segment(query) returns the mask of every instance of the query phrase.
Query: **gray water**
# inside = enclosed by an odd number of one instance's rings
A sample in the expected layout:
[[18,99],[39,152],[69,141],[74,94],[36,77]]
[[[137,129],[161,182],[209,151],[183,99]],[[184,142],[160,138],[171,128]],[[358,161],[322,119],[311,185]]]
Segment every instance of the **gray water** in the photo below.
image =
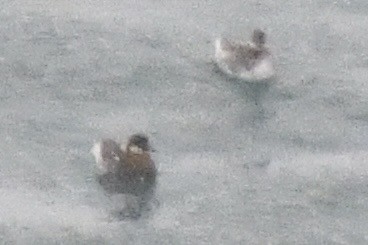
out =
[[[169,0],[44,1],[38,0],[18,1],[0,0],[0,123],[1,140],[0,145],[0,243],[5,244],[298,244],[368,244],[368,239],[368,69],[368,4],[366,0],[347,1],[273,1]],[[159,170],[154,209],[138,220],[112,220],[108,217],[114,203],[96,182],[94,160],[89,151],[94,141],[108,136],[123,143],[134,132],[147,133],[157,151],[153,156]],[[248,84],[228,79],[215,71],[212,61],[214,52],[213,40],[221,35],[246,39],[252,30],[257,27],[265,29],[276,63],[277,77],[271,85]]]

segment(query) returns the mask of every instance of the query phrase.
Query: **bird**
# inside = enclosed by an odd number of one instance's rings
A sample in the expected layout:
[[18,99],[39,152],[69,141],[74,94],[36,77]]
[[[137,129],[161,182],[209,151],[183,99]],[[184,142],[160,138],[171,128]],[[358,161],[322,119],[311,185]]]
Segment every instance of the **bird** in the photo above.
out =
[[120,218],[136,218],[140,217],[142,211],[147,205],[152,198],[155,190],[157,170],[150,154],[153,150],[146,135],[142,134],[133,134],[129,139],[125,150],[120,145],[112,139],[103,139],[99,142],[95,143],[90,152],[94,155],[98,170],[97,175],[97,181],[108,195],[113,195],[124,194],[128,199],[124,208],[118,211]]
[[251,41],[246,43],[239,41],[232,41],[226,38],[219,37],[215,41],[215,62],[222,72],[232,77],[251,82],[256,82],[265,81],[275,76],[275,73],[273,63],[272,56],[269,50],[266,46],[266,36],[265,32],[259,29],[255,29],[253,32]]

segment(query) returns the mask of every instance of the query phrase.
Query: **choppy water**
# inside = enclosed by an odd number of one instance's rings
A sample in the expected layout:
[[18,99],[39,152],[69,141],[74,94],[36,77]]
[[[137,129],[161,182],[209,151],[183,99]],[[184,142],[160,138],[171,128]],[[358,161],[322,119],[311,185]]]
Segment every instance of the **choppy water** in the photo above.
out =
[[[347,244],[368,244],[368,87],[367,83],[368,67],[368,5],[365,0],[349,1],[240,1],[138,1],[31,1],[0,1],[0,123],[1,140],[0,145],[0,243],[35,244]],[[156,196],[158,205],[145,217],[137,221],[110,222],[108,218],[113,203],[96,183],[94,161],[89,151],[94,141],[102,137],[110,137],[123,141],[136,131],[148,133],[157,151],[154,155],[160,173]],[[251,85],[229,80],[215,72],[212,64],[214,39],[222,34],[237,38],[247,38],[254,27],[265,28],[276,60],[278,77],[273,85]]]

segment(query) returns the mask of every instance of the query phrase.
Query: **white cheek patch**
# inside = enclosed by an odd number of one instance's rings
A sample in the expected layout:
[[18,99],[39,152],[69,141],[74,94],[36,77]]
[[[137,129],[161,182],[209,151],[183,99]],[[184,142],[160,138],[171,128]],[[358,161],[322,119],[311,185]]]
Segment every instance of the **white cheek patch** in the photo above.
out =
[[136,145],[133,145],[129,146],[129,151],[135,154],[143,154],[143,150],[137,146]]

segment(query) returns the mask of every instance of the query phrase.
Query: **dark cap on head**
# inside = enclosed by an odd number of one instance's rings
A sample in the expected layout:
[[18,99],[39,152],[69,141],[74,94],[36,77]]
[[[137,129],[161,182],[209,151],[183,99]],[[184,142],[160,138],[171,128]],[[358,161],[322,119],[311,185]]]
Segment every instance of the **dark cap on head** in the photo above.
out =
[[148,137],[146,135],[142,134],[133,134],[129,139],[128,146],[135,145],[144,151],[149,151],[151,149],[148,141]]
[[253,32],[252,41],[257,45],[264,45],[266,41],[266,35],[263,31],[259,29],[255,29]]

